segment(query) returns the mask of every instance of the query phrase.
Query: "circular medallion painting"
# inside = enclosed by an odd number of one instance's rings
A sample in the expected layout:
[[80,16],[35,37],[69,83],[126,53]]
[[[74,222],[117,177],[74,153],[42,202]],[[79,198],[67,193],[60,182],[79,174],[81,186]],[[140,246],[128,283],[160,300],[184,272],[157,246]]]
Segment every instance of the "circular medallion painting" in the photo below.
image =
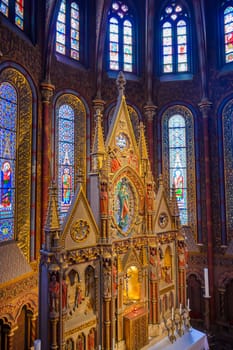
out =
[[114,215],[116,223],[121,231],[122,234],[127,235],[132,222],[132,220],[134,216],[134,197],[132,188],[130,183],[128,179],[124,177],[119,181],[117,183],[115,187],[114,202]]
[[88,223],[84,220],[79,220],[75,222],[71,229],[71,236],[74,241],[79,242],[87,238],[87,237],[89,233],[89,227]]
[[128,149],[129,145],[129,141],[128,136],[124,133],[123,132],[119,133],[116,137],[116,144],[120,149],[122,151],[126,149]]
[[168,222],[168,217],[166,213],[161,213],[158,220],[159,225],[161,228],[165,228],[167,226]]

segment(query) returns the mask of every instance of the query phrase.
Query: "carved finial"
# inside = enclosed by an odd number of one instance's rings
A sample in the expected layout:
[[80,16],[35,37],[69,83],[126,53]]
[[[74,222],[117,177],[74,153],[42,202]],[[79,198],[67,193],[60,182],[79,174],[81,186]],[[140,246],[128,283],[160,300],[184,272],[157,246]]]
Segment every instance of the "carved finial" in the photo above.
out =
[[125,86],[126,84],[126,80],[122,71],[120,71],[117,78],[116,82],[118,89],[119,93],[119,97],[120,96],[124,95]]
[[104,157],[105,159],[105,151],[104,136],[102,126],[102,115],[101,110],[99,107],[97,110],[96,108],[95,121],[95,131],[93,143],[92,154],[92,171],[98,171],[102,168]]
[[163,178],[162,174],[160,174],[158,180],[159,186],[163,186]]

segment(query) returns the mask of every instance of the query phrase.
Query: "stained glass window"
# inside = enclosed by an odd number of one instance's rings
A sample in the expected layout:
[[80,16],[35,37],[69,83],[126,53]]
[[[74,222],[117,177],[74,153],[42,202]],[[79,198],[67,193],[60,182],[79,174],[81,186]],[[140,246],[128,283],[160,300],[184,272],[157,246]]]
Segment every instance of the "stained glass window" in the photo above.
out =
[[160,20],[161,30],[161,61],[162,73],[175,73],[190,72],[190,54],[191,49],[190,30],[190,21],[188,13],[184,7],[175,3],[177,2],[172,2],[171,5],[166,6],[162,13]]
[[122,1],[113,1],[111,8],[109,12],[109,35],[108,46],[109,68],[111,70],[122,70],[126,72],[133,72],[135,69],[135,42],[134,38],[135,36],[133,22],[133,17],[129,10],[128,6]]
[[175,186],[176,197],[178,205],[180,212],[181,223],[183,224],[187,223],[187,164],[186,155],[187,151],[186,146],[186,131],[185,120],[183,116],[177,114],[171,117],[168,122],[169,148],[169,163],[170,185],[170,189]]
[[59,204],[62,217],[68,210],[71,203],[74,191],[74,111],[72,107],[68,104],[64,104],[60,106],[58,114],[58,177],[59,199]]
[[233,7],[232,5],[227,7],[226,7],[224,11],[224,36],[225,54],[225,63],[228,63],[233,62]]
[[0,169],[1,173],[0,184],[0,242],[13,239],[14,235],[14,226],[15,204],[15,174],[16,152],[16,137],[17,115],[17,96],[15,88],[9,83],[2,83],[0,86]]
[[4,14],[6,17],[11,18],[9,17],[14,18],[14,22],[19,28],[23,30],[24,28],[24,0],[0,0],[0,12]]
[[56,26],[56,51],[61,54],[71,57],[72,59],[79,60],[80,58],[80,11],[78,3],[67,0],[62,0],[60,8],[58,15]]

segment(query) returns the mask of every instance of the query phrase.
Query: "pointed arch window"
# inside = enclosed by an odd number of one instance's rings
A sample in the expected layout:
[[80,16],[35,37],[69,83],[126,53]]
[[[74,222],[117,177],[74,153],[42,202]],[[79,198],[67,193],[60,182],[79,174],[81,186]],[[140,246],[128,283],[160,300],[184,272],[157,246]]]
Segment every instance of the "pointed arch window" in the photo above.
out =
[[233,62],[233,2],[224,2],[223,11],[223,22],[224,40],[224,63],[229,63]]
[[67,56],[75,60],[80,61],[80,4],[76,1],[62,0],[59,11],[56,26],[56,52],[63,55]]
[[[86,165],[86,113],[84,105],[77,96],[70,94],[63,94],[58,99],[56,103],[56,141],[56,156],[57,172],[58,194],[58,202],[62,221],[63,221],[70,207],[76,188],[78,179],[85,179]],[[82,181],[83,188],[85,189],[85,183]]]
[[62,213],[66,213],[68,211],[74,192],[74,134],[74,111],[72,107],[68,104],[64,104],[59,107],[58,113],[58,182],[60,190],[59,193],[59,201]]
[[169,163],[170,185],[170,193],[173,185],[175,187],[176,197],[178,205],[180,212],[181,222],[186,224],[188,220],[187,213],[187,162],[186,155],[187,151],[186,142],[186,135],[185,120],[182,115],[177,114],[170,117],[168,121],[169,147]]
[[160,48],[161,74],[187,73],[191,72],[191,25],[190,16],[186,8],[182,5],[178,4],[174,1],[167,5],[162,12],[160,19],[161,43]]
[[193,116],[189,109],[183,106],[176,105],[167,109],[162,118],[162,133],[163,159],[162,161],[165,186],[170,194],[174,185],[175,188],[176,197],[180,213],[180,217],[182,225],[189,225],[196,234],[196,226],[197,222],[196,217],[196,209],[195,162],[194,137],[194,131]]
[[14,235],[15,198],[15,180],[16,158],[16,139],[17,117],[17,105],[18,107],[17,93],[14,87],[9,83],[5,82],[0,85],[0,108],[2,112],[0,119],[0,169],[1,173],[0,184],[0,241],[4,241],[13,239]]
[[24,30],[24,0],[1,0],[0,3],[0,12],[6,16],[8,18],[22,30]]
[[134,19],[132,14],[129,8],[125,2],[121,1],[113,1],[111,8],[109,12],[108,33],[108,69],[117,71],[121,70],[125,72],[129,72],[131,73],[136,71],[135,56],[136,56],[135,33]]
[[35,215],[35,182],[32,173],[35,174],[36,168],[31,164],[36,164],[34,154],[36,154],[36,144],[33,142],[37,125],[35,119],[33,125],[33,100],[36,100],[31,79],[27,80],[24,74],[15,68],[11,67],[5,67],[0,73],[0,170],[1,174],[0,179],[0,242],[16,239],[21,249],[27,260],[34,259],[34,253],[35,247],[34,234],[36,229],[34,220],[29,219]]

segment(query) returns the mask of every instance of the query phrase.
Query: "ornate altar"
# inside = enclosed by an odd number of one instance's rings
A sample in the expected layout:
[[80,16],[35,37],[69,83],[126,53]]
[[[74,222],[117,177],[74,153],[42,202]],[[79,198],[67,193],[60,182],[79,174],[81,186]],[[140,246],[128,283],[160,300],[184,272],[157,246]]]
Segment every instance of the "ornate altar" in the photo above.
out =
[[[138,135],[134,132],[124,94],[125,78],[120,74],[117,81],[119,92],[118,99],[106,138],[103,134],[101,108],[96,108],[95,121],[95,131],[91,156],[91,171],[89,175],[89,198],[82,185],[78,186],[69,211],[62,228],[59,224],[55,190],[51,190],[49,209],[45,233],[46,241],[41,260],[41,278],[47,281],[48,291],[41,290],[41,303],[49,306],[44,308],[42,335],[43,349],[48,350],[47,338],[55,348],[61,341],[65,349],[96,349],[113,350],[116,345],[119,350],[133,350],[140,349],[147,344],[149,338],[160,339],[169,335],[172,312],[181,306],[182,310],[186,304],[185,265],[185,239],[179,232],[179,216],[175,192],[168,199],[164,188],[162,175],[156,184],[152,175],[147,149],[144,126],[142,122],[138,122]],[[49,294],[51,282],[58,286],[55,292]]]

